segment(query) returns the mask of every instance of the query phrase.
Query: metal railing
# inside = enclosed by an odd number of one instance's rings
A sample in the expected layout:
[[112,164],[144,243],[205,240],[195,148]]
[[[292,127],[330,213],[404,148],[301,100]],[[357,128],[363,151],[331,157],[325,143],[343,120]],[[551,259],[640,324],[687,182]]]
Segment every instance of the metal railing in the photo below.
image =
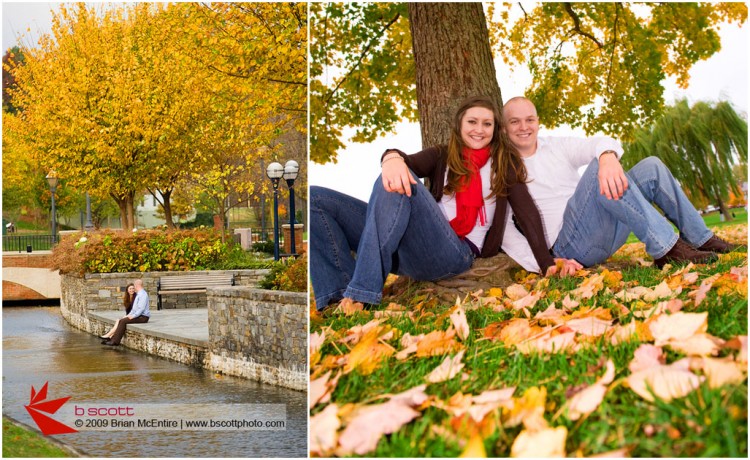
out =
[[8,251],[27,252],[43,250],[51,250],[59,241],[59,235],[54,235],[49,234],[45,235],[6,235],[2,237],[3,247],[3,252]]

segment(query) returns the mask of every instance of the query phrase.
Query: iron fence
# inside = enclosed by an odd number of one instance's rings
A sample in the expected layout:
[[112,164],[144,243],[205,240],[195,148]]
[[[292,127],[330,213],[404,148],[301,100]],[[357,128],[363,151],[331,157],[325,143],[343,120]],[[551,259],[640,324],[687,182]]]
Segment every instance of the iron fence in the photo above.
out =
[[27,252],[43,250],[51,250],[59,241],[59,235],[6,235],[2,237],[3,245],[3,251],[8,251]]

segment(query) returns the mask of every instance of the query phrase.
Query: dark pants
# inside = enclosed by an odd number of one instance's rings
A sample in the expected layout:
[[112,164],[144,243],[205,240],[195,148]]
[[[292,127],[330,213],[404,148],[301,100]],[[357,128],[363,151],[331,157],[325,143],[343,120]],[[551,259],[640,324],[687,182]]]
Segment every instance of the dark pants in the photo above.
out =
[[122,338],[125,333],[127,324],[136,323],[146,323],[150,320],[148,316],[141,316],[131,319],[126,316],[120,319],[117,327],[110,340],[114,344],[120,344]]

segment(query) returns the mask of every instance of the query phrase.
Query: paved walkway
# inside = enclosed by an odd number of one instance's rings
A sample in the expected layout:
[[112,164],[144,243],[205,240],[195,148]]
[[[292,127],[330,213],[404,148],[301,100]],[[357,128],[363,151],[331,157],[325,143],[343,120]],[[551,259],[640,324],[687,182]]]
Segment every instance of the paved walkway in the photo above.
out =
[[[187,309],[151,310],[149,323],[131,324],[127,326],[128,330],[138,331],[144,334],[183,343],[204,347],[208,347],[208,321],[206,308],[193,308]],[[103,311],[90,311],[89,315],[106,323],[113,324],[118,319],[124,316],[124,312],[120,310],[105,310]]]

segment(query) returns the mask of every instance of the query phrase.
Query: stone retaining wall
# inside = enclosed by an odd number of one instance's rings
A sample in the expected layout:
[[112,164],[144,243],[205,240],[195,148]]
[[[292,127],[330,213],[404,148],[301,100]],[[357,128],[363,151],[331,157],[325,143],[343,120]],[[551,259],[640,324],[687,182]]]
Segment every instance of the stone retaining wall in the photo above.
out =
[[307,294],[243,288],[208,288],[209,354],[207,358],[209,368],[225,373],[253,379],[298,390],[305,390],[307,386]]
[[[124,308],[122,301],[125,287],[136,279],[141,278],[149,295],[151,309],[157,310],[157,283],[160,278],[190,274],[209,273],[206,271],[192,272],[145,272],[87,274],[83,277],[72,275],[62,275],[61,286],[61,305],[65,304],[70,311],[82,314],[89,310],[119,310]],[[163,308],[206,308],[206,294],[173,294],[163,297]],[[211,273],[235,274],[235,282],[237,286],[255,286],[270,271],[264,268],[255,270],[238,270],[212,271]]]

